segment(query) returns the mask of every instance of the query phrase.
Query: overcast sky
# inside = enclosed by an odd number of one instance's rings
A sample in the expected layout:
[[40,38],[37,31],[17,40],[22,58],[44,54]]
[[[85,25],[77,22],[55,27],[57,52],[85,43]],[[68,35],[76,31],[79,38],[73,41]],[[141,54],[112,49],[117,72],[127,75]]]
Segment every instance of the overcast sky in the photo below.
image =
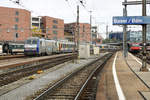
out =
[[[22,5],[26,8],[24,9],[30,10],[33,14],[31,15],[38,16],[49,16],[64,19],[64,21],[65,23],[74,22],[76,21],[76,11],[78,3],[80,6],[80,22],[89,23],[90,23],[90,15],[88,11],[93,11],[92,14],[92,23],[93,25],[97,25],[99,27],[99,31],[103,37],[104,36],[105,36],[106,29],[106,25],[110,26],[109,27],[109,31],[119,31],[123,29],[117,27],[113,27],[112,24],[112,17],[115,16],[122,16],[123,10],[122,2],[125,0],[83,0],[84,2],[85,7],[79,4],[78,0],[20,0]],[[141,15],[141,6],[128,6],[128,15],[131,16],[136,16]],[[0,0],[0,6],[8,6],[9,4],[9,7],[14,6],[16,5],[11,5],[10,2],[8,3],[9,0]],[[148,4],[147,8],[150,9],[150,7]],[[148,9],[148,14],[149,16],[150,12]],[[135,0],[127,0],[130,1],[137,1]]]

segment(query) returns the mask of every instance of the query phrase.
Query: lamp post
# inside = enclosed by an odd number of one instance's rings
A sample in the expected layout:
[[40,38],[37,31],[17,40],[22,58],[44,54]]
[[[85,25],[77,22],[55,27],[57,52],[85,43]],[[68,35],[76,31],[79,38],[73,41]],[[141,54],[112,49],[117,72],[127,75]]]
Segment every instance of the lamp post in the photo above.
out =
[[[125,59],[127,56],[127,25],[123,25],[123,55]],[[123,16],[127,16],[127,5],[125,5],[125,7],[123,9]],[[127,1],[128,0],[124,0],[125,4]]]
[[90,39],[91,43],[91,45],[93,40],[92,37],[92,11],[88,11],[90,12],[90,31],[91,41]]

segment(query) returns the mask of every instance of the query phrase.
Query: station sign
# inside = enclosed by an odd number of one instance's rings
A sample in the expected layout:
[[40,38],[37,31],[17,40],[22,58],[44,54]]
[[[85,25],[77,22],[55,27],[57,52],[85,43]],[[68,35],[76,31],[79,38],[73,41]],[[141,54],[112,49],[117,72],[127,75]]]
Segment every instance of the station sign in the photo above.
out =
[[117,16],[113,17],[113,25],[139,25],[146,24],[150,24],[150,16],[124,16],[126,17],[122,16]]

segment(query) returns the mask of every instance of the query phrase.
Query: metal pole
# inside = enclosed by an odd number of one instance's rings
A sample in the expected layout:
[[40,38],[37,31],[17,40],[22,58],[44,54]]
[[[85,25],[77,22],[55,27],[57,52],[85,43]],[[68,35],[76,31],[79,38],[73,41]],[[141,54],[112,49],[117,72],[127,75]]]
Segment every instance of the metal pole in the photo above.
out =
[[[142,51],[143,49],[143,57],[142,62],[142,66],[140,70],[143,71],[148,71],[147,67],[146,66],[146,58],[147,60],[146,53],[147,53],[146,50],[146,26],[148,25],[144,24],[142,26],[142,34],[143,46]],[[142,0],[142,16],[146,16],[146,0]]]
[[109,39],[108,30],[108,25],[106,25],[106,39]]
[[90,42],[91,40],[91,44],[93,39],[92,38],[92,11],[88,11],[90,12],[90,32],[91,39]]
[[79,5],[77,5],[77,47],[78,57],[79,59],[79,50],[80,38],[80,31],[79,27],[80,29],[79,22]]
[[[123,53],[125,59],[127,56],[127,25],[124,25],[123,28]],[[127,6],[126,4],[123,10],[123,16],[127,16]],[[127,0],[124,0],[124,2],[127,2]]]

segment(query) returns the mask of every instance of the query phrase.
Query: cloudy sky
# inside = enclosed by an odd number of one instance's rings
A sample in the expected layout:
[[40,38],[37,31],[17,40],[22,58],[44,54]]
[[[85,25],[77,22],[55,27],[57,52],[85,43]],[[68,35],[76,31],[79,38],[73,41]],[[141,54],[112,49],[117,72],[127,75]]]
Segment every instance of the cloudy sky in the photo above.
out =
[[[49,16],[64,19],[64,21],[65,23],[74,22],[76,21],[76,16],[77,16],[76,12],[77,8],[77,5],[80,5],[80,22],[89,23],[90,23],[90,15],[89,11],[92,11],[92,23],[93,25],[97,25],[99,28],[99,33],[101,33],[101,35],[105,37],[106,27],[107,24],[109,27],[109,31],[121,31],[122,29],[121,27],[113,26],[112,23],[112,17],[115,16],[122,16],[123,10],[122,2],[125,0],[83,0],[84,2],[84,8],[78,1],[80,0],[20,0],[20,2],[23,8],[31,11],[33,16]],[[128,6],[128,15],[131,16],[136,16],[141,15],[141,6]],[[17,5],[14,5],[9,2],[10,0],[0,0],[0,6],[7,6],[12,7]],[[148,14],[150,14],[150,7],[148,4],[147,9]],[[127,0],[130,1],[137,1],[135,0]],[[11,0],[13,1],[15,1],[16,0]]]

